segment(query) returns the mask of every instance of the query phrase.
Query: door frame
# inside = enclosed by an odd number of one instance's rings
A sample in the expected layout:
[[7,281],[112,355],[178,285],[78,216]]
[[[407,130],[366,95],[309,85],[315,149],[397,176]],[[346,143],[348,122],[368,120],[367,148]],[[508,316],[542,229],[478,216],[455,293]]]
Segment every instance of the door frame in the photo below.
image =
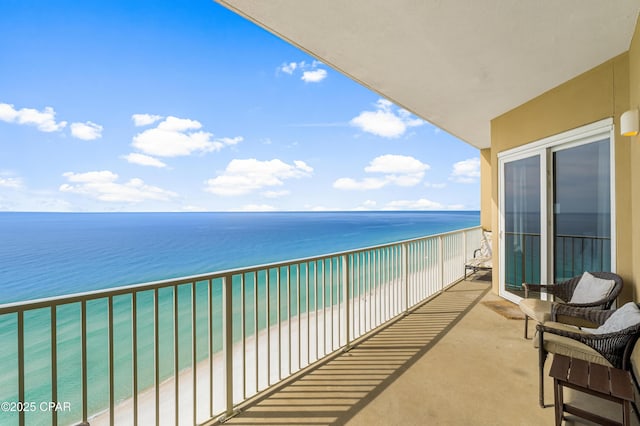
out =
[[[504,298],[513,302],[518,303],[522,298],[515,294],[508,292],[505,285],[505,264],[506,254],[504,244],[505,214],[504,216],[505,194],[504,169],[506,163],[535,156],[540,156],[540,173],[541,209],[540,226],[541,234],[540,243],[541,254],[547,254],[540,259],[540,272],[541,284],[548,284],[553,282],[553,255],[554,251],[552,233],[553,235],[553,196],[552,153],[556,151],[598,141],[608,137],[610,149],[610,190],[611,198],[610,202],[611,226],[611,270],[615,273],[616,265],[616,238],[615,149],[615,139],[613,118],[608,118],[593,123],[498,153],[498,216],[499,272],[499,295]],[[543,293],[542,298],[547,298]]]

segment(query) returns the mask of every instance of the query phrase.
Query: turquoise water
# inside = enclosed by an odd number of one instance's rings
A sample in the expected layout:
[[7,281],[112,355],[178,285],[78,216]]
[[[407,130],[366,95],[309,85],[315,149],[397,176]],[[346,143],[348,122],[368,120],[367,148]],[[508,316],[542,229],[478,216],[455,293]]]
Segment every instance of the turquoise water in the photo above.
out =
[[[386,212],[382,213],[292,213],[244,214],[232,213],[180,214],[76,214],[0,213],[0,236],[4,244],[0,246],[0,297],[3,302],[38,298],[271,262],[323,254],[400,240],[479,225],[478,212]],[[174,309],[173,298],[177,296],[179,369],[190,366],[192,357],[191,326],[191,292],[196,291],[196,359],[205,359],[208,354],[208,282],[179,286],[175,295],[173,288],[160,289],[158,293],[161,379],[174,374]],[[61,424],[77,422],[81,415],[80,303],[58,306],[57,311],[58,401],[70,401],[73,411],[58,414]],[[51,401],[51,310],[42,309],[24,314],[26,401]],[[106,298],[87,302],[88,412],[94,413],[105,409],[108,401],[108,306]],[[287,318],[287,302],[296,316],[299,286],[301,312],[305,312],[307,288],[312,309],[318,303],[329,306],[329,300],[321,294],[316,282],[331,269],[339,276],[338,262],[321,267],[315,263],[301,265],[299,272],[291,268],[291,290],[288,295],[284,285],[280,288],[281,306],[277,309],[275,269],[269,272],[271,311],[268,315],[270,325]],[[132,395],[132,297],[128,295],[113,298],[114,344],[114,392],[116,402]],[[153,291],[137,293],[138,391],[153,386]],[[0,370],[0,401],[17,401],[16,315],[0,315],[0,365],[7,367]],[[221,282],[214,279],[211,295],[212,311],[213,351],[220,351],[222,330],[221,320],[222,302]],[[254,333],[254,285],[252,275],[245,278],[245,301],[246,335]],[[258,274],[258,328],[266,328],[266,273]],[[239,324],[241,277],[235,277],[233,285],[234,323]],[[27,424],[50,424],[50,413],[38,412],[27,414]],[[0,424],[17,424],[16,413],[0,413]],[[234,341],[241,339],[241,329],[234,327]],[[336,284],[331,282],[334,294],[338,294]]]

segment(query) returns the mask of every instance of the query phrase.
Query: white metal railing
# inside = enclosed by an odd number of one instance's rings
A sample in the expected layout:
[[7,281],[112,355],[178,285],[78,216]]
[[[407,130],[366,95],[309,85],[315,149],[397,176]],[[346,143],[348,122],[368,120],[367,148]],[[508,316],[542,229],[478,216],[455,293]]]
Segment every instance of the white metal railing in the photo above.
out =
[[0,376],[1,423],[22,425],[31,423],[72,424],[194,424],[232,415],[236,406],[278,382],[338,350],[346,350],[356,340],[464,277],[464,263],[479,245],[481,229],[477,227],[405,241],[327,255],[182,278],[0,306],[0,362],[4,371]]

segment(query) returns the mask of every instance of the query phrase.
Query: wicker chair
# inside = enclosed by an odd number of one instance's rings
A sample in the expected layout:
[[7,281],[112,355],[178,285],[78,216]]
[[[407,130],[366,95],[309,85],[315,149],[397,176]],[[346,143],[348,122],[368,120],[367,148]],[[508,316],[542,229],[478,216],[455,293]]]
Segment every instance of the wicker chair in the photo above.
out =
[[544,408],[544,397],[543,374],[544,364],[549,353],[559,354],[607,366],[619,368],[627,371],[631,369],[631,353],[640,334],[640,323],[617,332],[602,334],[593,334],[562,323],[555,322],[560,316],[578,318],[600,326],[616,311],[608,310],[588,309],[561,304],[554,304],[552,308],[551,321],[543,324],[537,324],[538,338],[535,342],[539,352],[539,405]]
[[[550,319],[551,307],[554,303],[561,303],[576,307],[598,309],[604,310],[609,309],[622,290],[623,286],[623,280],[619,275],[609,272],[589,272],[594,276],[601,279],[614,280],[614,286],[605,298],[588,303],[574,304],[576,303],[568,303],[572,298],[574,291],[582,276],[577,276],[561,283],[550,285],[533,284],[523,283],[525,297],[520,303],[520,308],[525,315],[524,337],[528,339],[528,322],[530,317],[539,323],[543,323]],[[543,290],[554,296],[554,302],[531,298],[529,298],[529,292],[539,292]],[[589,327],[594,325],[583,320],[568,317],[566,318],[559,318],[557,322],[565,322],[569,324]]]

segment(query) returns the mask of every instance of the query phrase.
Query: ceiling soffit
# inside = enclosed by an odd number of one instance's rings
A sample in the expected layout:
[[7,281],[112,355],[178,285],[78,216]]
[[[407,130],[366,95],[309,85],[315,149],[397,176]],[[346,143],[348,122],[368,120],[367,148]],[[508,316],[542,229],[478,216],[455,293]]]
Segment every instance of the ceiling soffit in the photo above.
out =
[[596,0],[539,0],[535,1],[503,0],[452,1],[436,0],[334,0],[312,1],[286,0],[215,0],[388,99],[477,148],[490,147],[490,120],[562,83],[628,50],[640,7],[640,0],[618,0],[611,2]]

